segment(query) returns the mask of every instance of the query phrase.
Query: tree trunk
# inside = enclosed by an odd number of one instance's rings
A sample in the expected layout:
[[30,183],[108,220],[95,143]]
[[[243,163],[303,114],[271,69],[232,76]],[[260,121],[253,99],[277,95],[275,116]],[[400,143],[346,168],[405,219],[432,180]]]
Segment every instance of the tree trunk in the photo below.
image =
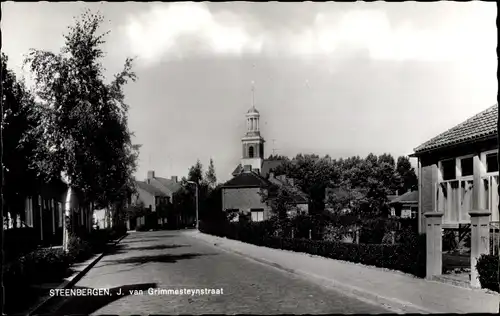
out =
[[68,246],[71,227],[72,226],[70,221],[71,217],[72,205],[72,198],[71,200],[72,191],[71,187],[68,183],[68,188],[66,194],[64,209],[64,219],[62,225],[63,223],[63,241],[62,245],[64,251],[68,251]]

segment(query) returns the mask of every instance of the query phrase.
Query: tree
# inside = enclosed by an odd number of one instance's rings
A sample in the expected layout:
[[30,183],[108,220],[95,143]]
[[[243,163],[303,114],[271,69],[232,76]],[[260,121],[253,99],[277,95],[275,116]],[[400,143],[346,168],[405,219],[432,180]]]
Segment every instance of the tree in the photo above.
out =
[[208,170],[205,175],[205,179],[207,183],[210,190],[214,189],[216,187],[217,183],[217,181],[215,169],[213,160],[211,157],[209,164]]
[[3,165],[5,184],[4,190],[5,206],[3,215],[7,217],[7,212],[15,219],[18,215],[23,218],[24,205],[25,197],[33,190],[37,180],[35,171],[30,166],[30,160],[33,155],[33,149],[37,143],[33,141],[21,143],[26,134],[38,124],[37,117],[31,114],[34,104],[34,100],[33,96],[26,88],[23,80],[18,80],[13,72],[7,67],[8,59],[6,55],[2,52],[1,59],[2,93],[2,101],[4,109],[2,124],[3,140]]
[[409,190],[418,190],[418,179],[416,175],[415,170],[412,166],[409,157],[403,156],[399,156],[397,162],[396,169],[398,173],[401,178],[401,184],[398,190],[398,194],[403,194]]
[[201,160],[197,160],[196,164],[189,168],[187,180],[192,181],[198,184],[199,186],[203,181],[203,166],[200,161]]
[[276,175],[286,175],[286,177],[294,179],[298,187],[309,196],[311,203],[310,213],[321,213],[324,209],[325,190],[337,176],[337,171],[334,164],[328,157],[321,158],[317,155],[312,154],[308,155],[299,154],[292,160],[286,160],[278,167],[274,171]]
[[297,211],[296,204],[294,198],[294,193],[285,186],[272,185],[267,188],[261,188],[259,194],[261,197],[261,201],[269,206],[271,210],[270,220],[274,226],[278,235],[285,237],[287,230],[290,226],[290,219],[289,212]]
[[[136,77],[132,70],[132,59],[126,59],[123,70],[109,83],[104,82],[104,69],[99,60],[105,55],[100,46],[105,43],[104,38],[109,32],[98,34],[97,32],[104,19],[99,13],[93,14],[87,9],[64,36],[65,43],[59,54],[41,50],[32,49],[24,60],[34,76],[35,92],[40,101],[35,108],[35,112],[40,118],[40,122],[29,137],[38,140],[33,162],[38,172],[47,179],[59,178],[61,174],[66,174],[69,188],[81,193],[82,203],[95,203],[103,207],[115,206],[119,208],[128,192],[132,182],[131,176],[134,170],[138,147],[131,144],[131,134],[127,127],[128,107],[124,100],[123,86],[130,80],[135,81]],[[66,250],[68,232],[66,228],[63,244]]]

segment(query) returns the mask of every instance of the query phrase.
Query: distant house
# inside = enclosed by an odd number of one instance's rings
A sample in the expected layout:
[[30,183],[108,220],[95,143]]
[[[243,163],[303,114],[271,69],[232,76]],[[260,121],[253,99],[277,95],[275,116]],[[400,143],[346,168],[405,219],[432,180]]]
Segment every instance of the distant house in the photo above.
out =
[[[169,179],[161,177],[156,177],[154,171],[148,171],[147,178],[143,181],[135,181],[136,187],[136,192],[131,199],[131,205],[142,204],[153,213],[157,213],[157,209],[162,205],[165,206],[168,211],[167,217],[156,215],[156,220],[159,225],[167,224],[167,221],[175,222],[174,225],[178,225],[182,223],[187,224],[188,221],[183,214],[178,214],[178,218],[172,218],[173,212],[172,212],[174,200],[175,200],[178,193],[184,190],[183,186],[179,182],[177,176],[173,176]],[[137,225],[142,225],[146,224],[146,217],[140,217],[134,222],[129,222],[127,226],[131,229]]]
[[[131,202],[132,205],[137,205],[141,204],[152,213],[154,213],[154,220],[161,224],[160,220],[156,214],[158,207],[162,204],[169,204],[169,196],[151,184],[144,181],[135,181],[136,193],[132,195]],[[139,225],[145,225],[147,220],[151,220],[151,217],[143,216],[133,219],[129,219],[129,222],[127,223],[128,229],[133,229]]]
[[309,208],[309,200],[308,196],[297,187],[294,182],[294,179],[288,178],[284,175],[282,175],[275,177],[273,172],[269,173],[268,181],[277,186],[282,187],[286,189],[293,194],[293,198],[295,203],[296,209],[295,211],[290,211],[288,215],[295,215],[299,212],[303,214],[308,214]]
[[263,202],[260,193],[262,189],[267,190],[271,184],[270,182],[255,172],[248,166],[244,171],[222,185],[222,200],[223,210],[228,213],[232,213],[236,214],[235,220],[238,220],[241,214],[249,216],[252,221],[260,221],[267,220],[270,216],[270,207]]
[[389,204],[391,208],[391,215],[396,217],[405,218],[418,218],[418,191],[410,191],[406,193],[399,196],[391,196],[391,200],[390,200]]
[[260,221],[268,219],[270,215],[270,207],[261,201],[260,189],[268,190],[274,186],[284,186],[295,192],[295,198],[299,209],[308,212],[308,199],[306,195],[293,185],[293,180],[288,180],[283,177],[275,178],[273,170],[283,164],[284,160],[264,159],[264,145],[265,141],[260,133],[259,124],[260,114],[253,105],[246,115],[247,130],[242,140],[242,156],[241,161],[237,166],[232,173],[233,178],[227,182],[222,187],[222,193],[223,209],[228,212],[248,214],[253,221]]
[[498,165],[497,123],[498,115],[498,103],[417,147],[411,156],[418,158],[419,163],[418,174],[420,192],[419,201],[419,231],[424,232],[425,227],[423,214],[427,212],[443,212],[443,228],[455,229],[462,225],[470,224],[469,211],[474,210],[489,210],[492,214],[489,221],[499,222],[497,207],[498,203],[498,195],[497,188],[499,180]]

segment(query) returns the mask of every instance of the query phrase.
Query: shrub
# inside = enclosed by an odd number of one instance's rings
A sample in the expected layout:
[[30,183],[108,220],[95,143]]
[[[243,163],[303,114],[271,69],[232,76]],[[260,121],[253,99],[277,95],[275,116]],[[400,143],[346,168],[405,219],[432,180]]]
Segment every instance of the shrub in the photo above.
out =
[[10,260],[35,250],[39,242],[39,231],[37,231],[33,228],[29,227],[24,227],[22,228],[18,228],[8,229],[4,231],[4,253],[6,260]]
[[4,283],[6,288],[21,288],[27,284],[50,282],[54,282],[60,280],[66,275],[67,271],[71,264],[71,257],[61,249],[50,249],[42,249],[34,251],[10,263],[4,267]]
[[120,225],[113,227],[111,230],[111,239],[113,240],[118,239],[122,237],[127,234],[127,227],[124,225]]
[[92,254],[92,249],[91,244],[87,241],[84,240],[80,237],[75,235],[71,235],[68,242],[68,253],[72,259],[73,260],[77,262],[79,262],[88,259]]
[[401,244],[390,245],[376,244],[364,244],[346,243],[339,241],[323,241],[304,239],[297,239],[273,237],[269,231],[272,226],[268,221],[254,223],[208,223],[204,222],[200,223],[200,231],[221,237],[225,237],[267,247],[289,250],[323,256],[329,258],[348,261],[403,271],[421,277],[425,277],[425,235],[412,234],[408,233],[408,235]]
[[478,260],[476,267],[478,271],[479,276],[479,280],[482,288],[489,289],[498,292],[500,292],[498,280],[498,268],[499,262],[498,256],[490,255],[482,255]]

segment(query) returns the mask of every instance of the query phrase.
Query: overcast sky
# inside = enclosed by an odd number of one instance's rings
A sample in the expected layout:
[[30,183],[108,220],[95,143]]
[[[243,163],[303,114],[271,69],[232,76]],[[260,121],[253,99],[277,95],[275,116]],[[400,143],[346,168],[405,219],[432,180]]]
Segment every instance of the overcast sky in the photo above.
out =
[[227,180],[242,156],[240,139],[245,133],[245,114],[251,105],[251,81],[255,80],[255,103],[261,114],[261,131],[267,141],[265,149],[269,155],[275,147],[277,153],[290,156],[300,153],[330,154],[332,158],[388,152],[396,156],[410,154],[416,146],[496,103],[498,89],[496,48],[497,44],[496,3],[478,2],[441,2],[363,3],[276,3],[229,2],[221,3],[54,3],[42,2],[24,3],[2,2],[2,23],[3,51],[10,57],[9,64],[20,75],[27,75],[21,69],[22,55],[32,48],[58,51],[63,42],[62,34],[85,7],[101,11],[109,21],[102,28],[111,31],[105,49],[109,54],[103,62],[110,74],[120,71],[126,56],[137,57],[135,67],[139,80],[126,86],[126,98],[130,108],[129,125],[136,135],[135,142],[142,145],[137,177],[142,179],[151,168],[160,176],[185,175],[198,158],[206,166],[211,156],[214,160],[219,181]]

